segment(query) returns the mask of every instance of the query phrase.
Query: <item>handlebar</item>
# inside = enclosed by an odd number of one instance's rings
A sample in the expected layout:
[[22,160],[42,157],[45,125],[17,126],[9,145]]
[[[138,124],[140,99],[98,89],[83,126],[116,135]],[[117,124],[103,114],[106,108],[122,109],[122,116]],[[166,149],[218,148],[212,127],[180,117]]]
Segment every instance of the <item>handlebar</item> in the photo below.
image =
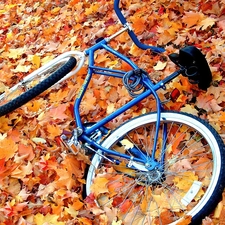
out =
[[138,47],[144,50],[150,49],[155,52],[157,53],[161,53],[165,51],[165,49],[163,48],[152,46],[151,46],[141,43],[135,34],[132,29],[128,24],[128,23],[122,13],[119,7],[119,1],[121,0],[114,0],[114,9],[117,16],[122,24],[122,25],[127,26],[128,26],[128,33],[131,38],[137,47]]

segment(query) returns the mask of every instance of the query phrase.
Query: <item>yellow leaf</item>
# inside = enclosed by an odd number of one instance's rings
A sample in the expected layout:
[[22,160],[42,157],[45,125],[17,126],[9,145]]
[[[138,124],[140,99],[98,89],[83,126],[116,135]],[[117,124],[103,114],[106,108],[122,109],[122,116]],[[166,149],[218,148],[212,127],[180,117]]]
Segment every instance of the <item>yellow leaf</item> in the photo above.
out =
[[15,49],[11,49],[10,48],[9,53],[3,53],[3,55],[5,55],[9,58],[16,59],[20,57],[24,52],[25,54],[26,49],[24,48],[19,48]]
[[114,169],[125,174],[129,175],[134,177],[136,175],[134,170],[133,169],[129,169],[126,164],[125,162],[122,162],[118,165],[114,165]]
[[53,14],[57,14],[60,10],[62,8],[59,7],[57,7],[51,10],[52,15]]
[[47,63],[52,60],[53,60],[54,56],[47,56],[43,58],[42,57],[41,62],[43,65]]
[[179,175],[175,177],[174,180],[175,185],[180,189],[184,191],[188,191],[193,183],[193,182],[198,180],[198,176],[197,176],[191,171],[184,171],[186,172],[182,172],[178,174]]
[[53,215],[48,213],[48,214],[44,216],[44,215],[39,213],[34,216],[34,221],[36,225],[41,225],[45,224],[52,225],[65,225],[65,222],[59,222],[58,220],[59,216],[58,215],[54,215],[53,213]]
[[183,106],[181,109],[181,112],[185,112],[198,116],[198,112],[192,105],[186,104],[184,108]]
[[39,56],[35,55],[32,57],[32,64],[36,66],[36,68],[39,68],[40,66],[41,60]]
[[43,99],[38,100],[40,99],[36,100],[33,100],[29,102],[26,104],[27,110],[29,112],[38,112],[40,110],[43,105]]
[[129,149],[134,147],[133,143],[131,142],[127,139],[123,139],[121,142],[121,144],[126,148],[124,149]]
[[8,32],[6,36],[7,40],[8,41],[9,41],[13,40],[14,34],[13,36],[13,32],[9,32],[9,34]]
[[32,141],[36,143],[42,143],[42,144],[46,143],[46,140],[43,138],[35,137],[31,139],[33,140]]
[[210,17],[208,17],[200,21],[200,23],[198,25],[199,30],[201,27],[201,30],[205,30],[209,27],[212,27],[215,23],[217,20],[217,19]]
[[31,66],[32,65],[26,65],[28,66],[24,65],[19,65],[14,69],[11,70],[14,72],[28,72],[30,70]]
[[141,211],[144,213],[146,213],[148,209],[149,205],[149,202],[151,202],[152,194],[151,194],[152,192],[150,187],[148,187],[148,192],[147,189],[140,205]]
[[162,70],[166,67],[167,63],[168,62],[164,62],[158,61],[158,63],[153,67],[155,71],[156,70],[159,71],[157,70]]
[[131,54],[134,56],[139,57],[142,55],[143,55],[144,51],[145,50],[143,50],[138,47],[133,43],[129,52]]
[[6,90],[6,86],[1,82],[0,83],[0,93],[5,91]]
[[78,211],[74,209],[72,205],[69,205],[68,209],[66,206],[65,211],[69,214],[74,218],[76,218],[78,214]]
[[115,111],[114,103],[109,103],[107,107],[107,114],[110,114]]
[[91,192],[94,193],[95,196],[98,196],[99,194],[108,192],[107,183],[109,182],[108,179],[107,179],[103,177],[96,177],[94,180],[94,181],[91,187]]
[[100,6],[98,3],[95,3],[90,6],[90,7],[85,9],[85,15],[87,15],[87,16],[92,14],[98,11],[98,10]]

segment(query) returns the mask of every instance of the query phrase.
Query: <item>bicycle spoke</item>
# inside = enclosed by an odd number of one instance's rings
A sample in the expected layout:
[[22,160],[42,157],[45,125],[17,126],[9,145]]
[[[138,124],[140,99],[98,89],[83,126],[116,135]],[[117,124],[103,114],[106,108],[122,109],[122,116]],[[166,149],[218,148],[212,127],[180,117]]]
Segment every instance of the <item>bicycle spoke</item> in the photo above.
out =
[[[113,164],[102,158],[98,161],[96,174],[92,178],[100,176],[107,177],[108,181],[107,186],[107,191],[101,195],[96,197],[97,203],[102,196],[106,196],[108,207],[116,208],[119,213],[117,218],[127,224],[163,224],[169,224],[174,222],[194,211],[196,206],[200,203],[205,194],[211,187],[213,176],[214,155],[208,141],[200,132],[192,127],[181,122],[167,121],[162,120],[160,124],[159,131],[154,160],[159,163],[160,167],[155,167],[155,169],[147,170],[144,163],[139,169],[132,167],[128,167],[130,161],[121,157],[113,157],[119,160],[117,164]],[[155,137],[156,123],[155,122],[135,126],[137,127],[130,129],[128,125],[129,132],[125,132],[116,140],[111,142],[110,149],[135,157],[140,157],[147,160],[153,158],[152,154],[152,150]],[[118,175],[118,179],[112,179]],[[103,207],[106,205],[98,203]]]

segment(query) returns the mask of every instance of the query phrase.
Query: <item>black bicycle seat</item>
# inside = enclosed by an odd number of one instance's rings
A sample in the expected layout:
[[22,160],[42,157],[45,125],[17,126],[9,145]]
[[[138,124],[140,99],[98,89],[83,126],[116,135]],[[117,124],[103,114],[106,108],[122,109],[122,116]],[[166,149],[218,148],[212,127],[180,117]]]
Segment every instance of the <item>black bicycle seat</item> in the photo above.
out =
[[179,50],[179,54],[175,53],[170,54],[169,56],[170,60],[180,67],[184,68],[184,72],[181,74],[189,78],[189,81],[192,83],[198,84],[199,88],[205,90],[209,87],[212,80],[212,75],[208,64],[204,56],[199,49],[193,46],[187,46]]

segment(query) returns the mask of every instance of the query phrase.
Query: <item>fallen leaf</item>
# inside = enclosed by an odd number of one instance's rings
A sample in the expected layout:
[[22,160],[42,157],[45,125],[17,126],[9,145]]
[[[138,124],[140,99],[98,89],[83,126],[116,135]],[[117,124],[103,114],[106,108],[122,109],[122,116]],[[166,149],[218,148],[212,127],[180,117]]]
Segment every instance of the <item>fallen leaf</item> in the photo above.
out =
[[159,70],[162,70],[166,67],[167,63],[168,62],[164,62],[158,61],[157,64],[152,68],[157,71]]
[[40,213],[36,213],[38,214],[34,215],[34,221],[36,225],[43,225],[45,224],[54,225],[52,224],[57,225],[65,225],[65,222],[60,222],[58,221],[59,215],[53,215],[48,213],[47,215],[44,215]]
[[0,140],[0,159],[4,159],[7,160],[13,157],[15,153],[16,153],[18,149],[18,145],[11,139],[4,138],[3,140]]
[[100,194],[103,193],[107,193],[108,191],[107,183],[109,182],[108,179],[107,179],[103,177],[96,177],[94,180],[94,181],[91,187],[91,191],[96,197]]

